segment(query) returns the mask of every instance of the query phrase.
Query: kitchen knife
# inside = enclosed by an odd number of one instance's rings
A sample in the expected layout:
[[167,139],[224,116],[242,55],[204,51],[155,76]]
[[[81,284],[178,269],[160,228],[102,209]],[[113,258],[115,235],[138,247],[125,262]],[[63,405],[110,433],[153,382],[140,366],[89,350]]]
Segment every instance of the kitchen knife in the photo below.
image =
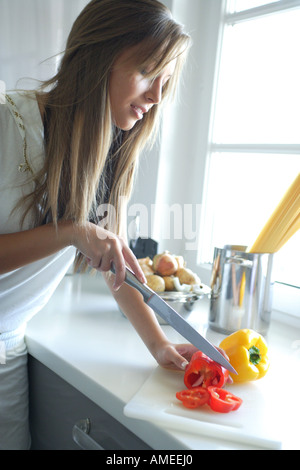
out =
[[[235,370],[220,352],[206,339],[199,333],[187,322],[168,304],[157,294],[145,284],[141,283],[130,269],[126,267],[126,275],[125,282],[139,291],[143,296],[145,302],[150,307],[158,314],[169,324],[185,338],[197,348],[213,360],[231,372],[237,374]],[[115,274],[115,268],[112,263],[111,270]]]

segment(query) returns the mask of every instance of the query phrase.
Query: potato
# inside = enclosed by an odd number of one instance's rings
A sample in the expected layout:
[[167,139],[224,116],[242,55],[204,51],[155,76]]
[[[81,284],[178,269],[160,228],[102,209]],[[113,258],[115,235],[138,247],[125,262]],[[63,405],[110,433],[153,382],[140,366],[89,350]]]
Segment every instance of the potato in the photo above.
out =
[[153,291],[158,292],[164,292],[165,290],[165,283],[164,279],[160,276],[155,274],[150,275],[146,276],[147,284]]
[[152,268],[153,263],[149,256],[145,258],[142,258],[138,259],[138,261],[142,270],[145,275],[145,276],[154,274],[154,272]]
[[143,258],[139,258],[138,261],[140,265],[145,265],[152,266],[153,262],[150,257],[147,257]]
[[142,270],[145,275],[146,276],[155,274],[154,273],[154,272],[152,268],[151,267],[151,266],[144,264],[140,264],[140,266]]
[[174,276],[163,276],[163,278],[165,282],[165,290],[168,291],[173,291],[175,290],[174,281]]
[[201,282],[200,278],[190,269],[186,268],[181,268],[176,272],[176,276],[178,277],[181,284],[190,284],[188,285],[198,284],[198,286]]
[[186,263],[183,257],[184,256],[178,255],[180,256],[175,255],[175,259],[177,260],[178,265],[178,269],[183,268],[186,266]]

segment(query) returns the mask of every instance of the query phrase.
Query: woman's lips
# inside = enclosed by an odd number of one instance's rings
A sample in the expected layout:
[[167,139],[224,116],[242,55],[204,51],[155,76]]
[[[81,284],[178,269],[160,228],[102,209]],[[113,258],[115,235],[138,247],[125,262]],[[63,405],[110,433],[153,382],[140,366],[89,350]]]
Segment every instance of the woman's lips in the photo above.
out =
[[143,114],[147,112],[148,111],[144,108],[138,106],[132,105],[131,106],[131,107],[135,113],[138,119],[142,119],[143,118]]

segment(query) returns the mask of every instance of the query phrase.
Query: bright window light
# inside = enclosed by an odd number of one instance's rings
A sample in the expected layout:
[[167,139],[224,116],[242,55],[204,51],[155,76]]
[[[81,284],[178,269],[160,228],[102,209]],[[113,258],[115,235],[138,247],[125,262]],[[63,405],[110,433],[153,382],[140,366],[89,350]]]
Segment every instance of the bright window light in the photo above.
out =
[[[300,66],[299,55],[300,33],[300,8],[293,8],[239,22],[233,25],[225,25],[215,100],[214,118],[212,128],[211,152],[208,158],[204,199],[205,220],[200,250],[200,262],[211,262],[214,247],[221,247],[227,244],[249,245],[253,243],[287,189],[300,171]],[[298,231],[276,255],[274,269],[276,281],[294,286],[300,287],[300,234]],[[261,6],[273,2],[246,0],[229,1],[230,12]]]
[[[207,238],[204,246],[209,246],[204,255],[203,262],[210,262],[213,258],[213,247],[222,247],[226,244],[249,246],[253,243],[289,186],[294,180],[295,176],[300,170],[300,156],[296,155],[258,154],[221,153],[212,153],[210,160],[210,166],[208,183],[206,213],[204,230]],[[277,281],[300,286],[299,268],[300,264],[300,231],[276,254],[274,268]]]
[[266,143],[291,144],[300,143],[300,64],[299,55],[300,33],[300,9],[297,9],[256,19],[225,28],[216,110],[213,138],[214,142],[231,143]]

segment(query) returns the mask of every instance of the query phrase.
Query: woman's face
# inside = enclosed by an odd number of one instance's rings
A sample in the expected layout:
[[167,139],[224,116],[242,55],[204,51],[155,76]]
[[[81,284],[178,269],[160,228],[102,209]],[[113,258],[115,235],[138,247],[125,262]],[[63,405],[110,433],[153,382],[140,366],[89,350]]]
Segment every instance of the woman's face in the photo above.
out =
[[155,77],[155,79],[145,76],[143,70],[138,70],[132,59],[133,53],[133,47],[122,53],[116,61],[110,77],[109,89],[112,118],[115,125],[122,130],[131,130],[138,120],[142,120],[144,115],[153,106],[160,103],[162,94],[162,88],[173,74],[175,69],[176,59],[169,63],[159,76]]

